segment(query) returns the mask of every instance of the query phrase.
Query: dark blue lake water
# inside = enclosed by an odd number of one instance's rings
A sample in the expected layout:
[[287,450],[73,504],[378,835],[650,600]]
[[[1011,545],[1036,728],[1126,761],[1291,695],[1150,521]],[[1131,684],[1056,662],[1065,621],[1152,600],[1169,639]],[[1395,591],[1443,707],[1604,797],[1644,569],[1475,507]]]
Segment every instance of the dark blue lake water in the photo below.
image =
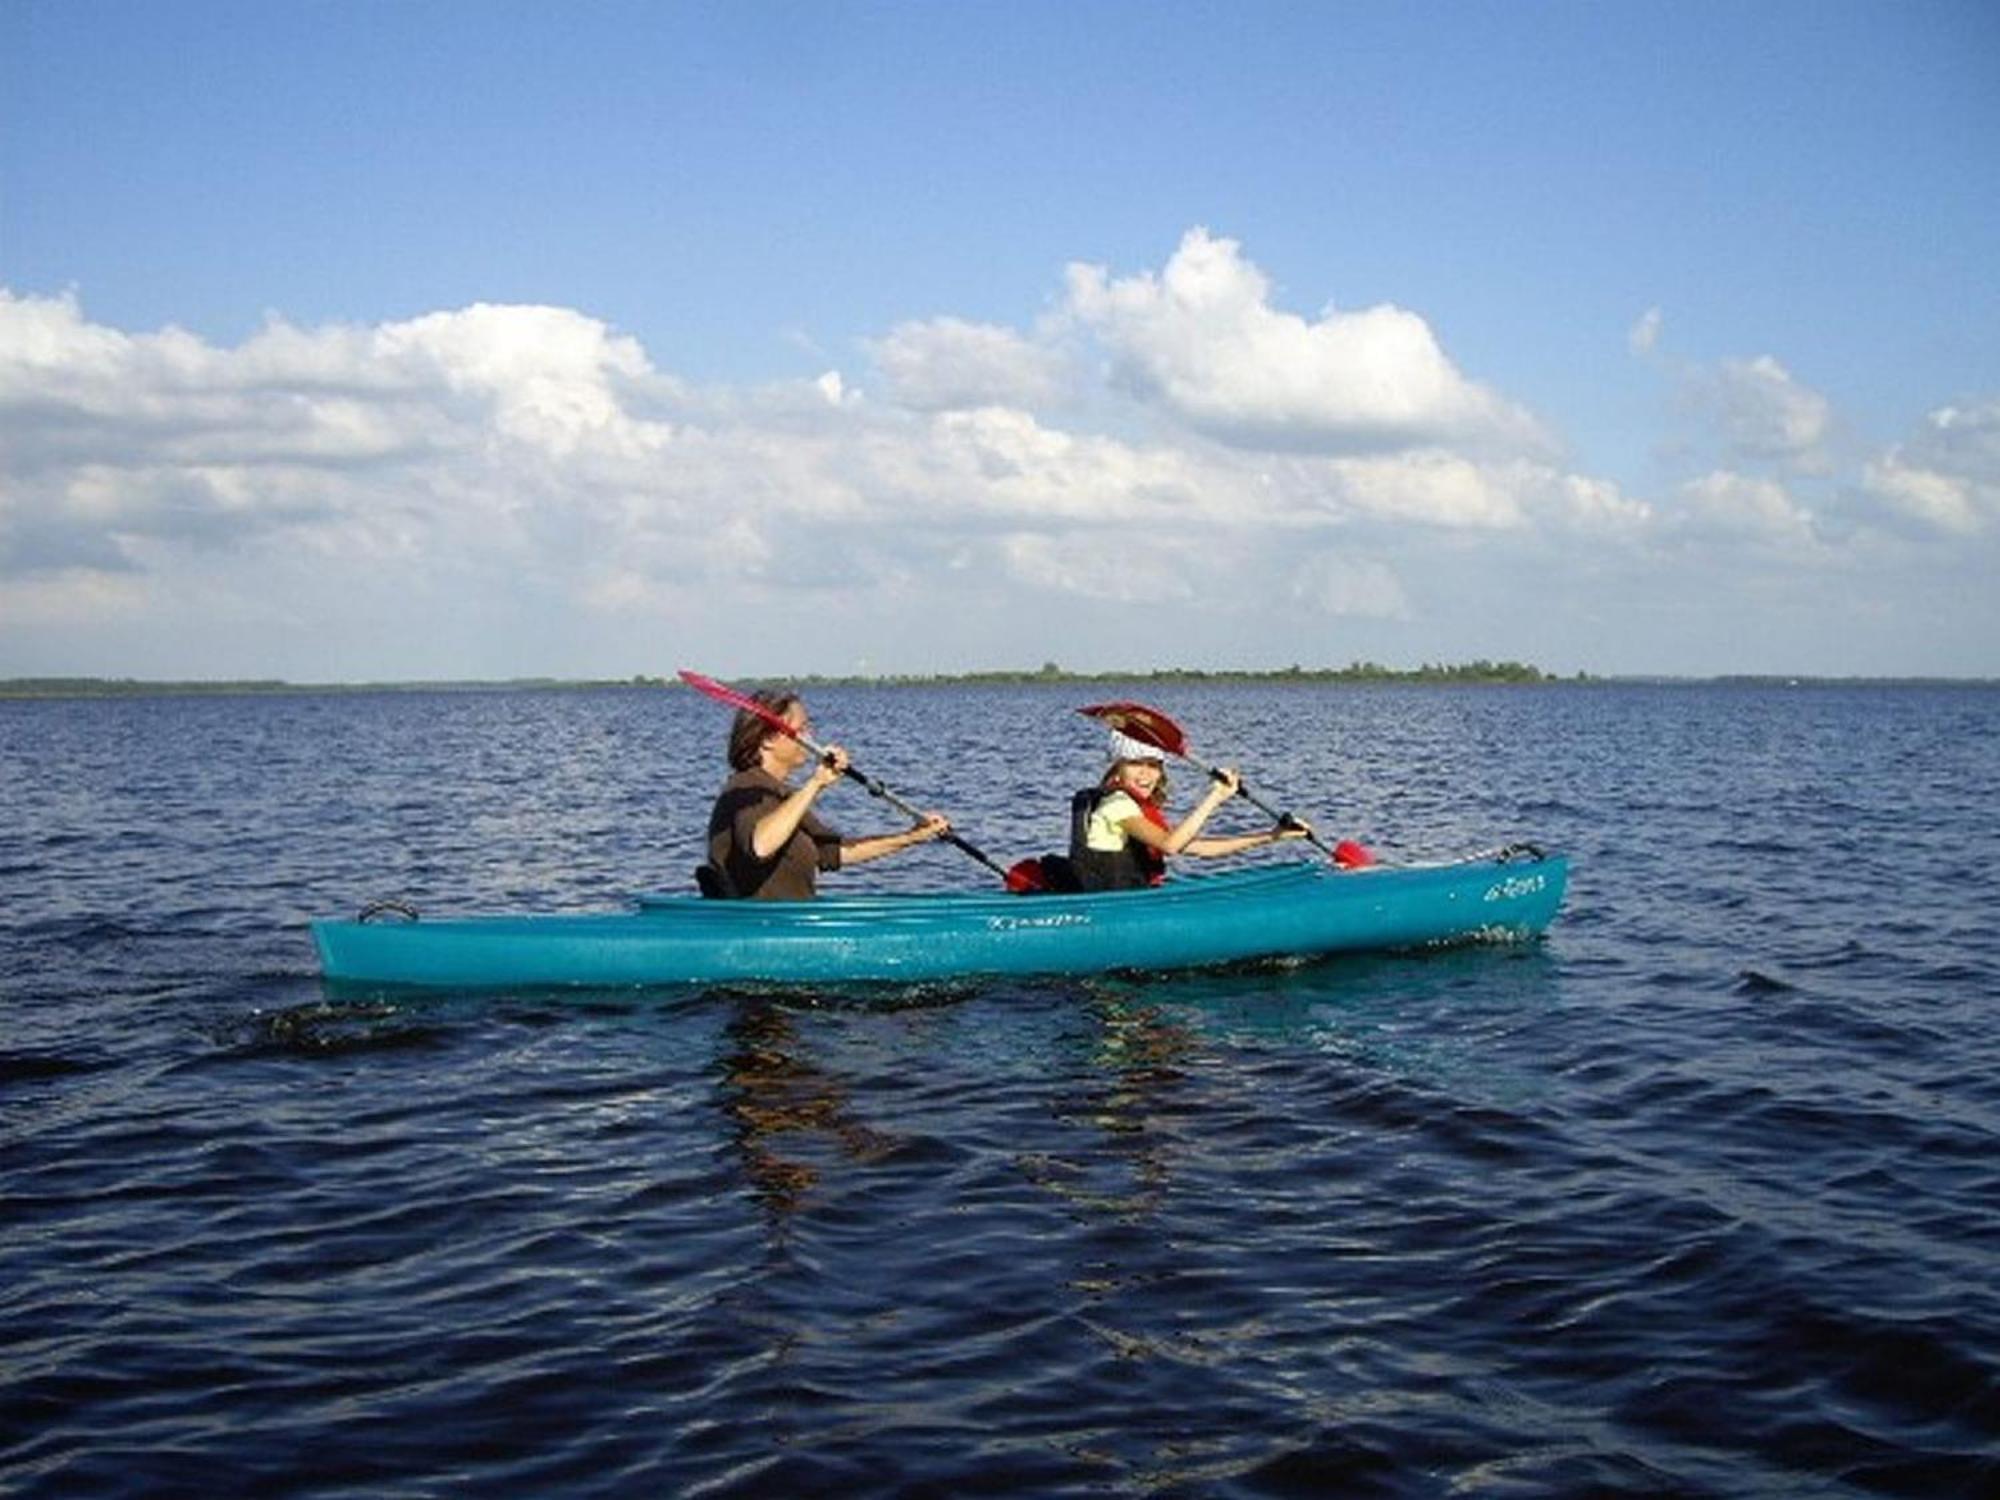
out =
[[[2000,1477],[2000,690],[1913,688],[1143,688],[1205,751],[1340,835],[1407,859],[1532,838],[1574,857],[1568,905],[1543,943],[1346,961],[1280,973],[988,986],[875,1000],[629,993],[406,999],[324,995],[304,924],[394,893],[429,911],[614,907],[635,890],[686,885],[721,766],[723,712],[683,690],[0,702],[0,1491],[13,1496],[1995,1495]],[[1005,859],[1060,845],[1068,790],[1096,772],[1098,740],[1069,690],[824,690],[811,703],[820,733]],[[830,877],[851,888],[978,885],[981,868],[944,846]],[[842,787],[824,807],[852,832],[887,827],[882,806]]]

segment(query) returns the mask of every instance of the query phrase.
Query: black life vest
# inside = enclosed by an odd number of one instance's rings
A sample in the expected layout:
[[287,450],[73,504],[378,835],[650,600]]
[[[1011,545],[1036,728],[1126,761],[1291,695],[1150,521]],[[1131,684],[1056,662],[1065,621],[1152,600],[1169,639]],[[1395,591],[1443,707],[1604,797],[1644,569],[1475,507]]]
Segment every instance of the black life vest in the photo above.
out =
[[[1097,785],[1077,792],[1072,798],[1069,860],[1080,888],[1087,891],[1134,889],[1160,884],[1165,877],[1166,857],[1153,848],[1129,837],[1120,851],[1091,850],[1087,842],[1088,823],[1098,806],[1115,789]],[[1139,801],[1140,810],[1151,820],[1164,827],[1164,819],[1156,807]]]

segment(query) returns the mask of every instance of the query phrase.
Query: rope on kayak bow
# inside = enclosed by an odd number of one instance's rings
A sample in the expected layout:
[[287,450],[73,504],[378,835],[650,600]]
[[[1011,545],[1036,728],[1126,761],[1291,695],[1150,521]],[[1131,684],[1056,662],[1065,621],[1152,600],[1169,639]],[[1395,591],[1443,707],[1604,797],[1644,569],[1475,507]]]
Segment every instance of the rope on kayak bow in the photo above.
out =
[[367,923],[385,915],[392,915],[411,922],[419,920],[419,912],[415,906],[399,899],[383,898],[369,901],[360,911],[357,920],[362,923]]
[[1546,857],[1540,846],[1530,842],[1518,842],[1504,846],[1497,850],[1495,855],[1497,862],[1506,863],[1518,860],[1539,861]]

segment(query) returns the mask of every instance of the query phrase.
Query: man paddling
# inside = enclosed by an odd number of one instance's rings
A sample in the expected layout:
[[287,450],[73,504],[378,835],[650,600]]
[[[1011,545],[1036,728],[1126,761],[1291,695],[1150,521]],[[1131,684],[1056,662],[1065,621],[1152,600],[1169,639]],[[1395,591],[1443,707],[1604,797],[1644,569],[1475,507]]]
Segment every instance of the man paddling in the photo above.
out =
[[[881,858],[950,834],[950,821],[935,812],[925,813],[909,830],[846,840],[812,811],[819,795],[849,772],[848,753],[838,745],[820,746],[817,761],[807,746],[810,739],[806,708],[796,693],[766,690],[751,697],[757,708],[740,708],[732,723],[727,754],[733,773],[724,785],[713,808],[708,831],[709,864],[703,885],[710,894],[759,899],[809,899],[815,894],[817,873]],[[789,785],[790,778],[811,760],[814,769],[797,787]]]

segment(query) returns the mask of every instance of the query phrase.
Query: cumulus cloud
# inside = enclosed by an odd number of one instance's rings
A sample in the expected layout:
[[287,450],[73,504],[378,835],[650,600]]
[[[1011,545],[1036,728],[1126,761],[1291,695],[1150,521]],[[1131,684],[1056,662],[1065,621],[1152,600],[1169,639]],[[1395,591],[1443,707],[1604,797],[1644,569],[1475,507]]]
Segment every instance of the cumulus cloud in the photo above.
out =
[[[1651,500],[1565,465],[1521,409],[1457,371],[1421,316],[1391,306],[1305,318],[1277,307],[1270,284],[1234,242],[1194,230],[1158,269],[1124,277],[1072,265],[1057,313],[1020,330],[944,317],[899,323],[867,346],[868,367],[755,386],[694,385],[657,368],[637,339],[571,308],[477,305],[374,326],[300,327],[277,318],[231,347],[173,328],[135,334],[91,322],[75,296],[0,295],[0,623],[94,632],[125,650],[225,619],[237,638],[364,639],[381,675],[464,672],[553,669],[557,640],[798,628],[827,651],[826,619],[866,622],[878,663],[992,609],[1060,635],[1073,612],[1172,605],[1176,621],[1302,610],[1349,625],[1412,624],[1440,607],[1439,568],[1531,546],[1553,556],[1648,555],[1647,539],[1776,557],[1824,544],[1802,465],[1832,430],[1828,405],[1771,358],[1721,365],[1705,382],[1725,443],[1700,476]],[[2000,400],[1941,408],[1851,488],[1919,534],[1972,535],[2000,516]],[[1756,453],[1784,472],[1765,478],[1730,457]],[[398,625],[368,637],[362,605]]]
[[1729,358],[1710,365],[1688,364],[1675,367],[1676,396],[1684,417],[1695,421],[1687,444],[1723,466],[1738,469],[1761,467],[1794,474],[1825,474],[1833,468],[1829,443],[1834,431],[1833,409],[1826,397],[1798,380],[1779,360],[1767,354],[1751,358]]
[[1341,496],[1354,508],[1375,517],[1454,529],[1509,529],[1526,521],[1520,497],[1506,472],[1451,452],[1427,450],[1415,454],[1334,460],[1328,468],[1339,481]]
[[1115,279],[1102,267],[1074,263],[1068,270],[1068,311],[1106,350],[1117,379],[1136,396],[1159,404],[1192,427],[1230,443],[1336,452],[1457,444],[1543,447],[1547,439],[1526,412],[1458,372],[1421,316],[1388,304],[1353,312],[1328,311],[1312,321],[1272,306],[1270,282],[1233,241],[1197,228],[1187,234],[1162,271]]
[[1557,470],[1548,466],[1516,466],[1528,508],[1560,529],[1586,535],[1631,537],[1640,534],[1654,522],[1657,509],[1647,501],[1626,495],[1616,483],[1605,479]]
[[637,454],[659,447],[668,434],[627,416],[617,384],[651,375],[650,365],[635,339],[613,335],[602,323],[570,310],[550,307],[478,305],[379,328],[370,335],[369,365],[399,371],[415,387],[435,386],[475,399],[492,432],[559,459],[586,445]]
[[520,523],[539,480],[608,458],[628,466],[645,462],[672,440],[668,428],[628,413],[623,387],[653,377],[638,344],[573,311],[534,307],[476,307],[373,328],[301,330],[276,320],[232,350],[211,346],[179,329],[132,336],[86,322],[75,297],[31,298],[0,292],[0,438],[9,456],[0,515],[0,576],[75,567],[114,571],[139,567],[163,547],[237,548],[278,530],[356,555],[418,552],[451,538],[485,547]]
[[1290,476],[1288,491],[1310,501],[1323,518],[1365,520],[1446,531],[1501,532],[1543,527],[1563,534],[1629,534],[1649,523],[1653,507],[1624,495],[1615,483],[1569,472],[1533,459],[1479,459],[1437,448],[1402,454],[1336,458],[1306,462]]
[[1784,486],[1774,480],[1717,470],[1685,484],[1680,491],[1686,525],[1695,532],[1807,547],[1815,542],[1813,515]]
[[132,336],[86,322],[75,297],[23,298],[0,290],[0,414],[13,418],[41,409],[64,420],[42,431],[23,419],[9,429],[33,461],[45,451],[104,453],[106,441],[128,438],[161,453],[252,461],[365,462],[456,444],[476,423],[560,458],[588,438],[648,446],[656,437],[627,423],[615,384],[651,374],[636,341],[614,336],[600,323],[563,308],[478,306],[369,329],[300,330],[276,319],[235,349],[217,349],[179,329]]
[[1010,328],[945,317],[899,324],[882,339],[866,346],[887,381],[890,399],[919,410],[989,407],[1035,408],[1052,400],[1063,387],[1063,361],[1057,352]]
[[1983,529],[1988,519],[1975,502],[1973,487],[1964,478],[1909,464],[1892,455],[1867,466],[1863,482],[1868,493],[1886,503],[1894,514],[1944,533],[1969,536]]
[[[1236,398],[1248,424],[1230,444],[1163,436],[1146,442],[1037,415],[1076,376],[1063,326],[1021,332],[942,318],[899,325],[872,348],[888,399],[872,403],[838,371],[758,389],[695,388],[655,369],[637,341],[571,309],[481,305],[373,327],[300,328],[276,319],[235,347],[216,347],[178,329],[132,335],[88,322],[75,298],[0,297],[0,429],[11,458],[0,500],[0,569],[15,609],[51,618],[122,576],[127,604],[158,586],[217,603],[215,556],[235,556],[242,613],[292,617],[303,594],[350,577],[390,597],[538,598],[587,615],[687,618],[708,598],[870,592],[988,580],[1104,603],[1195,602],[1216,610],[1263,598],[1274,575],[1312,608],[1349,617],[1404,618],[1409,601],[1395,573],[1310,540],[1356,526],[1473,532],[1605,529],[1636,508],[1611,486],[1524,456],[1487,456],[1419,438],[1459,420],[1473,432],[1500,407],[1452,372],[1419,319],[1390,310],[1309,324],[1271,310],[1262,278],[1229,243],[1193,234],[1159,277],[1100,287],[1105,344],[1133,352],[1183,326],[1190,277],[1207,291],[1192,362],[1212,353],[1239,364],[1183,393],[1190,405]],[[1406,447],[1321,452],[1281,428],[1395,427]],[[1284,369],[1262,386],[1246,362],[1267,346]],[[1363,391],[1359,365],[1383,356],[1383,391]],[[1272,439],[1260,449],[1246,439],[1259,421]]]
[[1824,468],[1823,449],[1831,424],[1831,406],[1824,396],[1800,383],[1778,360],[1767,355],[1747,360],[1723,360],[1712,381],[1711,394],[1727,442],[1736,454],[1753,459],[1774,460],[1808,469]]
[[1900,517],[1946,534],[1966,537],[1984,530],[2000,517],[2000,396],[1976,403],[1941,407],[1928,415],[1918,433],[1866,467],[1864,488]]

